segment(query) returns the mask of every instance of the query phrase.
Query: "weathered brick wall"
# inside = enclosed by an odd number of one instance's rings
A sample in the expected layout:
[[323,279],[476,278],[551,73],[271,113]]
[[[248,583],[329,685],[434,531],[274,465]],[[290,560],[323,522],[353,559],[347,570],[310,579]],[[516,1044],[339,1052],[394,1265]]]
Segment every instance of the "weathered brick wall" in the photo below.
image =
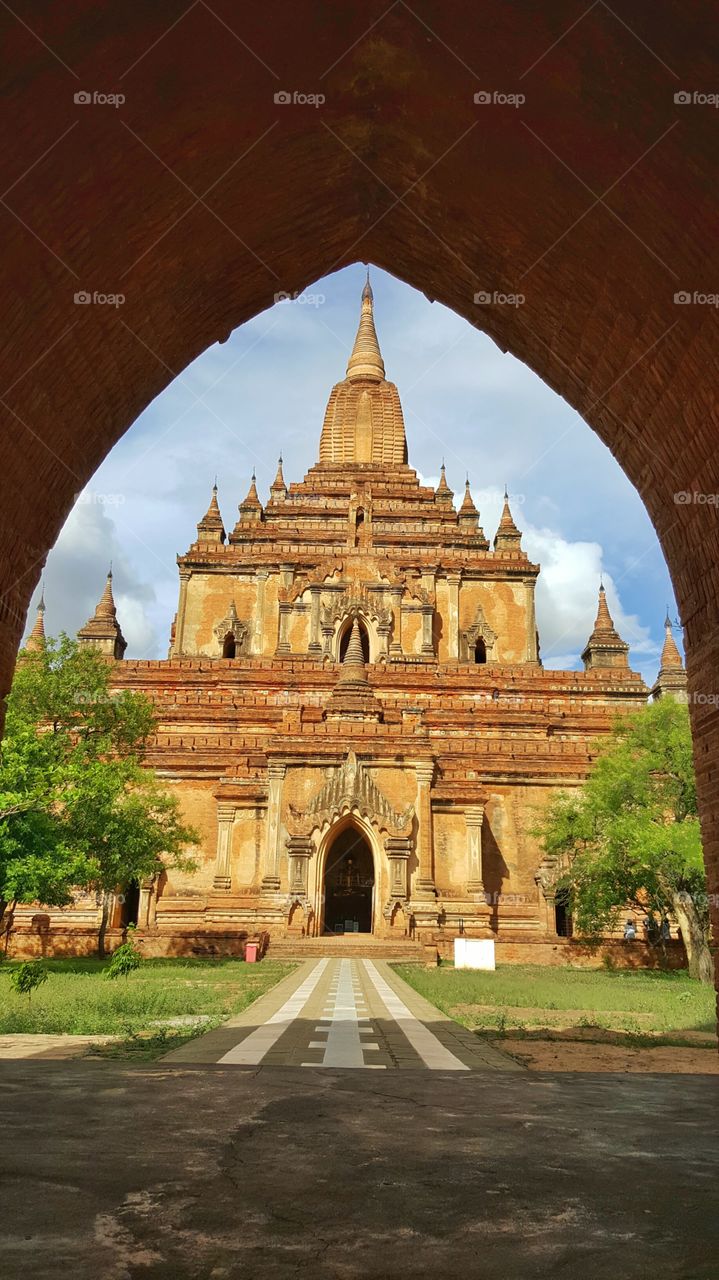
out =
[[[318,0],[299,0],[270,25],[261,6],[241,9],[241,44],[206,7],[129,0],[121,11],[107,0],[79,0],[67,7],[41,1],[4,15],[6,99],[14,124],[2,137],[7,190],[2,271],[7,324],[0,362],[4,404],[0,465],[4,488],[0,525],[0,660],[6,689],[32,588],[73,500],[119,435],[164,386],[199,353],[270,303],[278,289],[296,289],[360,255],[392,271],[485,329],[573,404],[611,449],[647,505],[670,567],[687,636],[690,689],[696,694],[716,696],[719,665],[719,550],[715,507],[675,494],[718,494],[715,327],[707,306],[673,306],[674,291],[716,289],[715,113],[705,106],[674,107],[676,86],[715,89],[715,9],[707,3],[636,7],[619,21],[606,6],[595,6],[577,25],[573,2],[493,6],[425,0],[421,14],[376,0],[332,13]],[[703,829],[711,891],[719,890],[719,708],[692,702]],[[127,99],[121,110],[72,104],[77,86],[108,91],[122,84]],[[475,106],[473,93],[484,86],[525,92],[525,106]],[[274,105],[277,86],[325,93],[323,108]],[[123,308],[72,305],[76,289],[125,293]],[[474,295],[482,289],[522,290],[523,306],[476,306]],[[201,204],[191,209],[186,185],[209,198],[227,233]],[[222,23],[238,24],[238,7],[216,0]]]

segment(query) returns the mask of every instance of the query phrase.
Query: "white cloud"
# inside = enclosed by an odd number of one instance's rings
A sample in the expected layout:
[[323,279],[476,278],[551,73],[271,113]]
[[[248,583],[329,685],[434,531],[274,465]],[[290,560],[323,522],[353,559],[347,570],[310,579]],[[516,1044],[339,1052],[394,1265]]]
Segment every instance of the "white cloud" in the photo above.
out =
[[[158,641],[155,631],[147,616],[147,607],[155,598],[154,588],[130,564],[114,517],[123,509],[123,494],[102,492],[88,488],[71,512],[48,559],[45,575],[46,634],[57,635],[61,630],[73,635],[93,613],[104,588],[107,572],[112,563],[114,593],[120,624],[128,644],[127,656],[155,656]],[[26,632],[32,628],[41,587],[37,588],[29,611]]]

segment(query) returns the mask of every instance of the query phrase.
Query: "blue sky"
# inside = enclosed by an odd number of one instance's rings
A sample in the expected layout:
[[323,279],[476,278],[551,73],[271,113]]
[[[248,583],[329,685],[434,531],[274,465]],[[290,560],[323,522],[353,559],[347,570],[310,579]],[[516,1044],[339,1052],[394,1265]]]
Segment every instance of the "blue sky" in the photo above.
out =
[[[574,667],[593,624],[600,573],[617,626],[631,647],[631,663],[652,681],[657,671],[666,605],[676,615],[668,572],[654,531],[638,495],[604,445],[573,410],[528,369],[461,318],[385,272],[372,269],[376,323],[388,378],[397,383],[404,410],[410,462],[425,481],[436,483],[444,456],[448,480],[460,501],[467,471],[486,535],[496,532],[505,482],[526,551],[542,565],[538,589],[538,615],[543,661],[551,667]],[[275,305],[235,331],[226,343],[209,348],[146,409],[103,462],[63,529],[45,568],[46,628],[74,633],[93,611],[112,560],[118,613],[128,644],[127,657],[166,657],[178,586],[175,556],[189,548],[216,475],[225,527],[232,528],[255,467],[260,498],[266,499],[281,451],[286,481],[300,479],[316,460],[323,416],[331,386],[342,378],[355,333],[365,268],[358,263],[309,286],[300,299]]]

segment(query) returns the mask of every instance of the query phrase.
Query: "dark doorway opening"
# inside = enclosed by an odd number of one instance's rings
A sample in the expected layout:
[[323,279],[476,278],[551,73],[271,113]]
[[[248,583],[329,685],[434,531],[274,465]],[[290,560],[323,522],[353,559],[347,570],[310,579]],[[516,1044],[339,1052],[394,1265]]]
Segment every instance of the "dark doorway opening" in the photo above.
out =
[[121,915],[120,924],[121,928],[125,928],[131,925],[137,925],[139,913],[140,887],[138,881],[132,881],[122,889],[122,896],[124,900],[121,904]]
[[236,642],[235,637],[232,633],[228,633],[225,637],[223,644],[223,650],[222,654],[223,658],[235,659],[236,653]]
[[374,874],[374,862],[368,842],[356,829],[349,827],[337,836],[327,855],[324,882],[325,903],[324,912],[324,933],[372,933]]
[[477,664],[485,664],[487,660],[486,643],[481,637],[477,639],[474,650],[474,662]]
[[[366,628],[362,622],[358,620],[363,659],[367,665],[370,661],[370,656],[369,637]],[[352,620],[350,620],[343,631],[340,641],[339,656],[340,662],[344,662],[352,631]]]
[[572,937],[573,933],[573,924],[570,906],[569,890],[564,889],[558,891],[555,897],[555,930],[558,936],[568,938]]

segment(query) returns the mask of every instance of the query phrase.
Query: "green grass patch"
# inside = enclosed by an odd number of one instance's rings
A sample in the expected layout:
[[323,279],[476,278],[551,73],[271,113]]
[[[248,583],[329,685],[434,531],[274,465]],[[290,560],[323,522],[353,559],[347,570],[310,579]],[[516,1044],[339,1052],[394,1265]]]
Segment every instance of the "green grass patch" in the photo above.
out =
[[[97,1034],[120,1035],[131,1045],[141,1037],[145,1047],[137,1044],[130,1056],[147,1056],[149,1038],[165,1043],[165,1051],[239,1012],[275,984],[295,967],[292,963],[267,960],[252,966],[236,960],[179,959],[175,960],[147,960],[129,976],[109,980],[104,976],[109,960],[47,960],[48,979],[30,998],[13,992],[10,977],[16,963],[6,961],[0,964],[0,1034]],[[158,1020],[195,1014],[209,1016],[213,1019],[193,1028],[158,1028],[151,1025]]]
[[623,1032],[645,1041],[657,1036],[673,1038],[687,1032],[702,1032],[709,1038],[716,1030],[715,994],[713,989],[689,978],[685,972],[584,970],[535,966],[502,966],[494,972],[455,970],[450,964],[431,969],[406,964],[394,966],[399,974],[418,992],[446,1014],[471,1029],[505,1031],[551,1026],[588,1028],[592,1026]]

